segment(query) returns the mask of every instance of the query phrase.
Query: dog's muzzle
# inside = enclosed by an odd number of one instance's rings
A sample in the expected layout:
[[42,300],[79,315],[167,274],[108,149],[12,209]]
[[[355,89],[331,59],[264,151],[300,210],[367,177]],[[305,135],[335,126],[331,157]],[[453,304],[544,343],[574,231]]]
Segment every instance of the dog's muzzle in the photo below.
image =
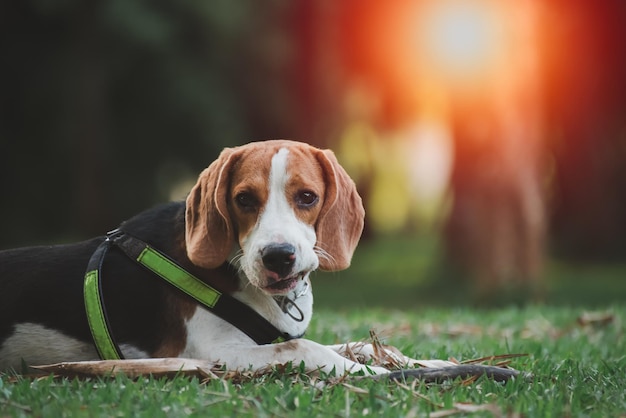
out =
[[299,283],[307,273],[307,271],[293,271],[297,260],[296,253],[296,249],[292,244],[285,243],[267,245],[261,252],[261,259],[265,269],[266,279],[266,283],[262,288],[267,292],[273,294],[285,294],[295,289]]

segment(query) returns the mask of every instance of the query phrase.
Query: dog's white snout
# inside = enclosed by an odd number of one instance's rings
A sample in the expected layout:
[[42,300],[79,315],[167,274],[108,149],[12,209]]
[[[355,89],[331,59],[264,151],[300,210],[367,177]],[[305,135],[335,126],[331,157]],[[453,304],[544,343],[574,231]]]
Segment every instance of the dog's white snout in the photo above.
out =
[[291,273],[296,260],[296,248],[292,245],[288,243],[281,243],[279,244],[270,244],[264,247],[261,251],[261,257],[264,267],[268,270],[276,274],[281,278],[287,277]]

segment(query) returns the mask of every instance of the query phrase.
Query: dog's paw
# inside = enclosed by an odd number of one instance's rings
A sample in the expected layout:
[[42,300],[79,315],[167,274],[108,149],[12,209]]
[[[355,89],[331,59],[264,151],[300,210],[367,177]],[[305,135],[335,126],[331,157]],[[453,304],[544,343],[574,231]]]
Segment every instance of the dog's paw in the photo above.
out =
[[352,342],[352,343],[336,345],[332,347],[341,355],[357,363],[364,364],[369,364],[374,366],[383,367],[388,370],[414,368],[418,367],[435,368],[446,367],[456,365],[456,363],[445,360],[432,360],[414,359],[403,354],[400,350],[393,346],[376,343]]
[[362,342],[354,342],[352,343],[336,345],[334,347],[339,354],[355,362],[362,364],[369,364],[390,369],[401,368],[406,366],[411,359],[403,355],[397,348],[390,346],[378,344],[373,344]]

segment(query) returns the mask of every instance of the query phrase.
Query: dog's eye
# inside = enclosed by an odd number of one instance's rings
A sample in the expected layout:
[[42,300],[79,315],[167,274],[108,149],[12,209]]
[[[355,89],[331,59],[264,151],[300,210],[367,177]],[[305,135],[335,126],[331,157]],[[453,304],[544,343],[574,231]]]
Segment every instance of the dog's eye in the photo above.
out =
[[242,192],[236,195],[235,199],[238,205],[243,209],[248,210],[255,209],[258,204],[258,202],[254,195],[248,192]]
[[310,207],[314,205],[318,202],[319,198],[314,192],[307,190],[303,190],[296,193],[295,200],[298,205],[302,207]]

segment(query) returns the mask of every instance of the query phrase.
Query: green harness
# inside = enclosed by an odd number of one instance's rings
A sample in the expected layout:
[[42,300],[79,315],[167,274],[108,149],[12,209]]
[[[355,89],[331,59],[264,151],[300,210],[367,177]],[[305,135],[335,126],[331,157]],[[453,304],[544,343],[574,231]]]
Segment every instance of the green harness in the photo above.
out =
[[[102,268],[105,257],[109,249],[114,246],[122,250],[128,257],[149,270],[159,277],[196,300],[202,306],[238,328],[260,345],[281,342],[300,337],[282,332],[249,306],[232,297],[212,287],[185,270],[170,258],[146,243],[116,228],[116,230],[110,232],[92,255],[88,264],[84,282],[84,298],[87,317],[94,343],[101,359],[105,360],[124,359],[111,331],[103,298],[102,285]],[[277,302],[286,314],[288,307],[296,305],[290,300],[285,298]],[[303,320],[290,314],[295,321]]]

